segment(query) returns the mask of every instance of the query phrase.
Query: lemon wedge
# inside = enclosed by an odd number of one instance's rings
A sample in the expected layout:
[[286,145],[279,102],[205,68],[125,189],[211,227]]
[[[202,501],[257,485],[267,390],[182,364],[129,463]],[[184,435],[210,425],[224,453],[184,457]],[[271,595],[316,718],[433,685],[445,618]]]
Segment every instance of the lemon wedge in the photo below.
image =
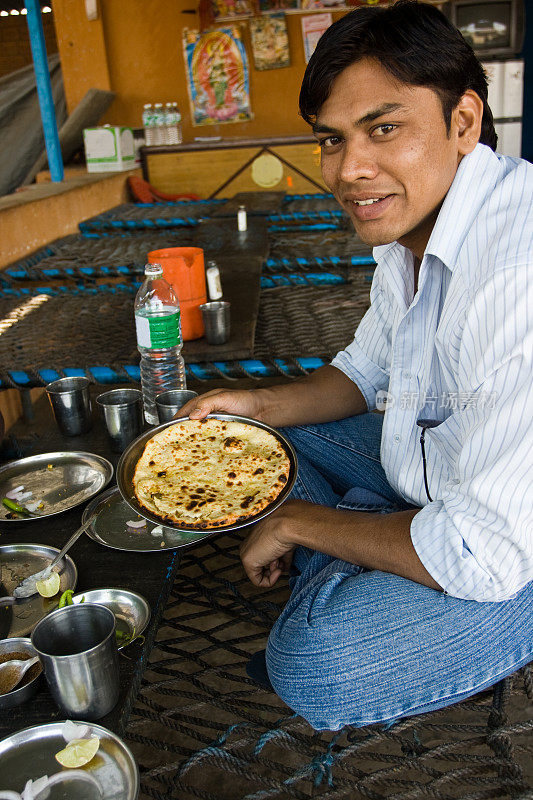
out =
[[75,739],[69,742],[67,746],[62,750],[55,754],[55,758],[63,767],[76,769],[85,765],[92,760],[99,748],[100,740],[98,736],[93,735],[88,739]]
[[37,590],[40,595],[46,598],[52,597],[58,593],[60,588],[60,575],[56,572],[52,572],[46,580],[37,581],[35,585]]

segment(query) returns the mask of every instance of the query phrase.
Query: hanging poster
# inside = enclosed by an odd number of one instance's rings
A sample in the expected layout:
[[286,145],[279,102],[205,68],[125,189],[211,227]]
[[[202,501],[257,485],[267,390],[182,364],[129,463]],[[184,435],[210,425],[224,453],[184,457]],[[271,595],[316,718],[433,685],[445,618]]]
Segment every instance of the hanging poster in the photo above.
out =
[[259,8],[262,13],[266,13],[274,11],[295,10],[299,8],[299,0],[259,0]]
[[282,13],[268,16],[256,17],[250,21],[251,40],[255,69],[263,70],[286,67],[290,65],[289,43],[285,17]]
[[311,16],[301,17],[304,52],[306,63],[308,63],[313,53],[320,38],[327,29],[332,23],[332,16],[329,12],[324,14],[315,14]]
[[236,24],[216,30],[200,33],[194,30],[184,29],[183,42],[192,125],[196,126],[247,121],[252,118],[249,96],[249,72],[247,58],[240,31]]
[[344,8],[352,4],[345,1],[347,0],[300,0],[300,6],[301,10],[310,11],[308,10]]
[[255,0],[211,0],[213,9],[214,18],[218,20],[245,16],[250,16],[255,13]]

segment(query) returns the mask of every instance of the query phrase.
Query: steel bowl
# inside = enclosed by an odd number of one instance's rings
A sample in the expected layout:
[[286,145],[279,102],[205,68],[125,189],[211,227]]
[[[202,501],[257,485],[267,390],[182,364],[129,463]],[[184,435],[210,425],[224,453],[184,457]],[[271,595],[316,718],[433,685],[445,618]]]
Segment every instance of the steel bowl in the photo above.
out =
[[[12,708],[25,702],[33,697],[36,693],[42,680],[42,666],[40,672],[30,681],[24,685],[5,694],[0,695],[0,710]],[[0,655],[8,653],[22,652],[28,653],[30,657],[36,656],[37,652],[33,647],[29,638],[8,638],[0,641]]]
[[[132,635],[138,636],[142,634],[148,624],[151,613],[149,604],[143,596],[135,592],[117,588],[104,588],[91,590],[84,592],[80,592],[72,597],[73,605],[81,602],[96,603],[105,606],[111,610],[115,616],[117,630]],[[118,650],[122,649],[126,645],[117,643]]]
[[155,427],[144,433],[129,445],[120,458],[116,472],[117,485],[123,498],[136,514],[152,522],[182,532],[197,531],[204,539],[217,533],[239,529],[263,519],[281,506],[288,497],[296,480],[298,467],[296,453],[290,441],[278,431],[266,424],[247,417],[224,414],[209,414],[207,418],[231,422],[241,422],[265,430],[274,436],[283,447],[290,461],[289,476],[287,482],[276,499],[258,514],[243,521],[229,525],[204,530],[193,526],[189,527],[173,523],[160,517],[143,507],[138,501],[134,493],[133,480],[135,469],[148,441],[161,431],[172,425],[176,425],[189,420],[188,417],[179,418]]

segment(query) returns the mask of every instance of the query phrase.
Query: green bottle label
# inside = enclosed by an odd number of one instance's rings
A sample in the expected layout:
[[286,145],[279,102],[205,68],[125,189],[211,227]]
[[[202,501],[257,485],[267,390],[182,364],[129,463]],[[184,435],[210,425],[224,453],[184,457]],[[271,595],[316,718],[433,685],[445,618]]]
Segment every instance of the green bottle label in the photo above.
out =
[[138,344],[143,347],[154,349],[164,349],[174,347],[181,344],[180,320],[180,315],[178,311],[175,313],[158,317],[144,317],[136,316],[135,320],[136,324]]
[[151,347],[154,349],[163,349],[177,346],[181,343],[180,330],[180,317],[179,312],[174,314],[162,317],[153,317],[149,318]]

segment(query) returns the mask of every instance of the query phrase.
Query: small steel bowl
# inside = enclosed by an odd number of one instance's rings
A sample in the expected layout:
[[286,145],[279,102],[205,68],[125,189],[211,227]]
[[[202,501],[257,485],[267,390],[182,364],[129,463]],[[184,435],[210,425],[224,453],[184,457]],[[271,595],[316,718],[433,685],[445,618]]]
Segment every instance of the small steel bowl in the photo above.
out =
[[[110,609],[115,616],[117,630],[130,635],[140,636],[145,629],[149,621],[151,613],[149,604],[143,596],[135,592],[123,589],[113,588],[101,588],[78,593],[72,597],[73,604],[79,604],[84,597],[86,602],[101,604]],[[117,643],[118,650],[122,649],[126,645]]]
[[[24,685],[5,694],[0,695],[0,709],[2,710],[14,707],[23,703],[32,698],[36,693],[42,680],[42,666],[41,671],[30,681]],[[0,641],[0,655],[10,653],[21,652],[28,653],[31,658],[38,654],[33,647],[29,638],[8,638]]]

